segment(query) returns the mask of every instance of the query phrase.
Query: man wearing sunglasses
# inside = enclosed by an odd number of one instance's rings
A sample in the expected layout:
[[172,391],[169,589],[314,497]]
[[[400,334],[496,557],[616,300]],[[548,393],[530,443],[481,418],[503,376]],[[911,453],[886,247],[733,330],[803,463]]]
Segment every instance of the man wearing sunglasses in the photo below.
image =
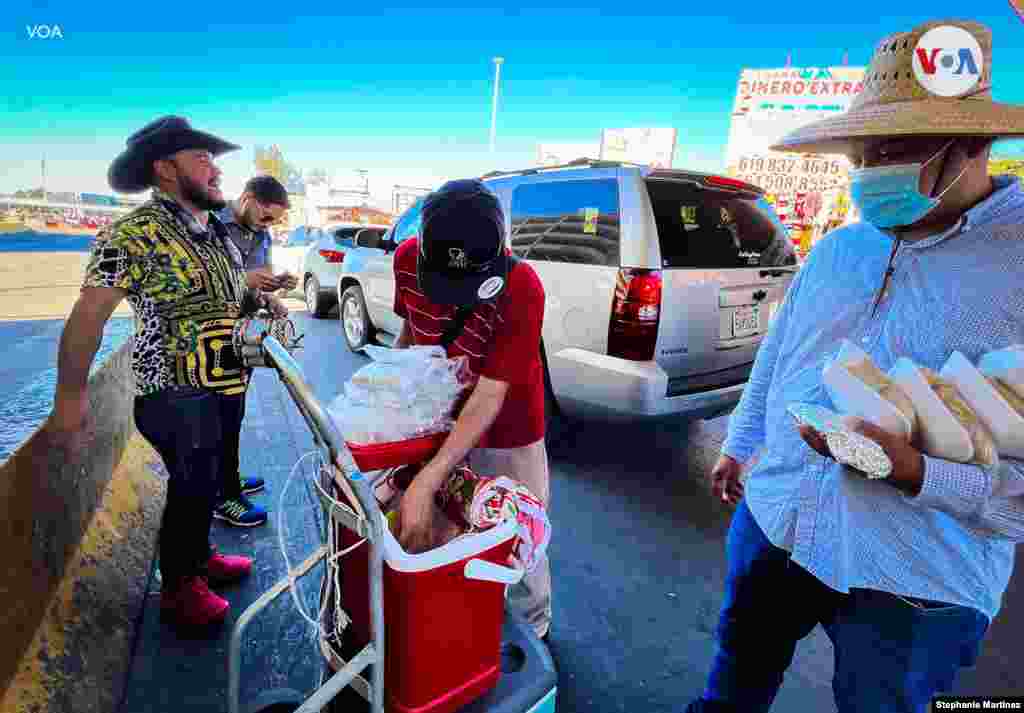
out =
[[[395,312],[406,321],[395,347],[444,344],[449,357],[465,356],[478,380],[440,452],[420,470],[401,502],[398,525],[399,539],[406,551],[421,552],[430,548],[434,495],[454,468],[465,461],[479,474],[508,476],[521,482],[545,504],[549,504],[549,474],[545,440],[544,392],[540,345],[545,296],[539,277],[530,265],[513,260],[505,246],[505,218],[499,201],[480,180],[451,181],[423,201],[421,236],[402,242],[395,254]],[[550,567],[546,559],[510,591],[510,600],[542,639],[547,637],[551,619]]]
[[[238,199],[230,202],[217,214],[242,258],[248,287],[272,294],[280,289],[294,289],[298,279],[286,273],[278,276],[272,274],[270,255],[272,241],[268,226],[278,222],[290,205],[286,188],[272,176],[262,175],[250,178]],[[254,527],[266,523],[268,517],[265,509],[249,500],[248,496],[265,489],[265,479],[256,476],[244,477],[239,470],[239,447],[245,397],[244,393],[238,397],[242,401],[239,416],[225,439],[221,488],[214,514],[215,518],[235,527]],[[287,310],[276,298],[268,294],[277,314],[287,314]]]
[[266,292],[272,292],[282,289],[294,289],[297,284],[297,277],[286,273],[276,276],[272,272],[270,255],[272,243],[269,227],[278,222],[291,205],[285,188],[274,176],[260,175],[250,179],[238,199],[231,202],[217,215],[228,229],[232,240],[238,248],[244,258],[248,286]]

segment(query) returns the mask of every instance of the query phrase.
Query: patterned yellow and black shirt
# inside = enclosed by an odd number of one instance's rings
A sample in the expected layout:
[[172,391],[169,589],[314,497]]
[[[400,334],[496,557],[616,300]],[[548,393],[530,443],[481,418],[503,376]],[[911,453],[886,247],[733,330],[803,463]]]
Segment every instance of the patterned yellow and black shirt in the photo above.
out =
[[138,396],[172,389],[193,387],[228,394],[244,393],[250,374],[236,356],[232,343],[232,330],[243,313],[247,290],[240,255],[224,236],[223,228],[212,215],[207,229],[168,195],[155,190],[151,200],[98,233],[86,271],[82,287],[111,287],[126,290],[135,315],[135,340],[132,360]]

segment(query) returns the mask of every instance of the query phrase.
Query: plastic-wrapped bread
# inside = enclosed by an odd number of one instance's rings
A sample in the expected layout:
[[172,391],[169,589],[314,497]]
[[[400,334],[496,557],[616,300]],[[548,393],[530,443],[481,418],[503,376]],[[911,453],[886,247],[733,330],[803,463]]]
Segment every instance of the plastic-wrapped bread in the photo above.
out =
[[1015,391],[1005,382],[1000,379],[993,377],[985,377],[987,382],[993,387],[1014,411],[1024,418],[1024,398]]
[[979,369],[961,352],[954,352],[940,372],[942,378],[953,383],[993,438],[999,455],[1011,458],[1024,459],[1024,391],[1014,389],[1012,384],[997,375],[986,375]]
[[920,421],[913,399],[891,374],[887,375],[877,368],[870,355],[850,340],[842,340],[839,350],[835,358],[827,361],[822,374],[822,382],[838,412],[843,415],[863,418],[893,435],[912,441],[916,439]]
[[911,427],[911,441],[918,430],[918,418],[912,401],[902,388],[898,385],[883,372],[867,357],[844,365],[847,371],[900,411],[905,416]]
[[949,412],[966,431],[974,448],[974,454],[971,462],[983,465],[993,465],[997,458],[997,450],[993,437],[974,411],[960,393],[956,386],[929,369],[921,367],[920,371],[936,396],[940,399]]
[[1024,396],[1024,345],[1017,344],[1000,350],[987,353],[981,359],[978,365],[979,370],[987,376],[998,378],[1003,382],[1013,391],[1020,396]]

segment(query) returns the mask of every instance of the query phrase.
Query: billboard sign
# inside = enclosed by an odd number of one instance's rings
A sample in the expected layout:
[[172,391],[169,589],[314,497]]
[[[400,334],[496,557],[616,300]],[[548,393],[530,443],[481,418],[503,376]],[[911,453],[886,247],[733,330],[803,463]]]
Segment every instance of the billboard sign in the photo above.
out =
[[745,69],[741,71],[734,107],[734,114],[752,111],[785,111],[800,110],[830,112],[841,112],[848,109],[851,101],[863,88],[864,68],[842,66],[825,68]]
[[[847,191],[849,162],[843,155],[817,155],[770,151],[770,147],[788,133],[812,123],[844,113],[863,88],[865,68],[842,66],[821,68],[743,69],[739,78],[726,151],[726,173],[764,188],[784,223],[793,231],[807,231],[824,211],[823,196],[843,194]],[[846,199],[836,199],[833,203],[840,206]]]
[[778,154],[771,152],[742,154],[732,167],[732,176],[761,187],[770,193],[795,193],[819,192],[844,186],[847,181],[848,162],[843,157],[821,156],[801,156],[797,154]]
[[676,148],[677,132],[675,128],[629,128],[625,129],[607,129],[603,131],[599,155],[602,160],[631,162],[658,168],[671,168]]
[[743,69],[738,83],[730,130],[726,160],[727,166],[734,166],[741,156],[767,151],[768,147],[787,133],[817,121],[838,115],[848,110],[853,100],[863,90],[864,67],[844,67],[826,68],[788,68],[772,70]]

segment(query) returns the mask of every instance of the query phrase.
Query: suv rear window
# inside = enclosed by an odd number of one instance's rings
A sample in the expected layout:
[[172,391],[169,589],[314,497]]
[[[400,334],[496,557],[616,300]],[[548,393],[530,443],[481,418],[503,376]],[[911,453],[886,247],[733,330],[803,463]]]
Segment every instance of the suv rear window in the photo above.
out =
[[619,267],[620,254],[620,227],[618,186],[616,179],[592,179],[528,184],[517,187],[512,196],[511,246],[514,253],[524,259],[555,262]]
[[771,206],[764,198],[751,199],[732,192],[703,188],[693,184],[649,179],[647,185],[656,223],[664,268],[716,269],[767,266],[795,265],[797,261],[795,252],[786,230]]

